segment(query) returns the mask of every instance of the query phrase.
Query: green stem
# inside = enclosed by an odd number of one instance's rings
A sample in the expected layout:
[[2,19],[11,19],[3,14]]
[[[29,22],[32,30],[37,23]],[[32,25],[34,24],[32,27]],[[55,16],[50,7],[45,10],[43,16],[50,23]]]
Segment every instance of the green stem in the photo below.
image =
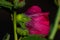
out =
[[54,27],[49,37],[49,39],[53,40],[56,33],[58,29],[58,25],[60,16],[60,6],[57,13],[57,18],[56,16]]
[[14,22],[13,20],[14,26],[14,40],[17,40],[17,36],[16,29],[16,12],[14,12]]

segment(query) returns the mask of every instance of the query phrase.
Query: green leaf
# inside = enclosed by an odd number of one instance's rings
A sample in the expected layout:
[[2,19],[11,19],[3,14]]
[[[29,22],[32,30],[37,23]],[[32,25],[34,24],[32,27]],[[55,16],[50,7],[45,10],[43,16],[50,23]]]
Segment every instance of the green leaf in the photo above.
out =
[[0,6],[1,6],[12,9],[12,5],[13,6],[10,2],[6,1],[0,1]]
[[25,37],[20,40],[47,40],[47,39],[39,37],[40,36],[33,35],[31,36]]
[[7,33],[3,38],[3,40],[9,40],[10,39],[10,35]]
[[17,33],[20,35],[28,35],[28,30],[24,30],[20,28],[17,27]]

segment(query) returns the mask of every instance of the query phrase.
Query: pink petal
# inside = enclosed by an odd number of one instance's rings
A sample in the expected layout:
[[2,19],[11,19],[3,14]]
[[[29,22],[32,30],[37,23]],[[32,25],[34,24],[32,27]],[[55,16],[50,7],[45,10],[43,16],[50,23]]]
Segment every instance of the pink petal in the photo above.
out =
[[41,8],[39,6],[35,6],[35,5],[31,7],[26,11],[26,14],[30,15],[31,14],[40,13],[41,12]]
[[49,19],[48,18],[49,12],[41,12],[41,8],[37,6],[33,6],[26,11],[26,16],[28,13],[28,17],[32,18],[30,19],[32,20],[26,23],[27,29],[28,29],[30,34],[38,34],[36,35],[41,34],[42,34],[47,36],[49,32],[50,28]]

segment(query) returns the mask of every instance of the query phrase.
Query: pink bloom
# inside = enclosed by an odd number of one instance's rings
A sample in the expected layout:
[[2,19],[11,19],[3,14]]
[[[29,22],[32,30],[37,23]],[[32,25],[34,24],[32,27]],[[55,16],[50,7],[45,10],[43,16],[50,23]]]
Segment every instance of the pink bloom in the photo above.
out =
[[26,13],[27,14],[29,15],[39,13],[41,12],[41,8],[38,6],[33,6],[27,10]]
[[46,35],[47,36],[49,32],[50,28],[50,26],[48,16],[49,12],[41,12],[41,8],[37,6],[33,6],[26,11],[26,15],[31,18],[31,21],[30,21],[26,23],[27,29],[28,29],[30,34],[35,34],[40,35],[38,34]]

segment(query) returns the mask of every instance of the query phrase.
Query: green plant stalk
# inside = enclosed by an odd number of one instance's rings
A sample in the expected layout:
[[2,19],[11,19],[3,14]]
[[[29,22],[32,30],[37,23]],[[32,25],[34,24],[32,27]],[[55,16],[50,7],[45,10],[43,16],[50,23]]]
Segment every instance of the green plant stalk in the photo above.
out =
[[14,40],[17,40],[17,36],[16,27],[16,12],[14,10],[14,22],[13,20],[14,28]]
[[60,16],[60,5],[57,13],[57,17],[56,17],[54,26],[52,31],[49,37],[50,40],[53,40],[58,29],[58,25]]

